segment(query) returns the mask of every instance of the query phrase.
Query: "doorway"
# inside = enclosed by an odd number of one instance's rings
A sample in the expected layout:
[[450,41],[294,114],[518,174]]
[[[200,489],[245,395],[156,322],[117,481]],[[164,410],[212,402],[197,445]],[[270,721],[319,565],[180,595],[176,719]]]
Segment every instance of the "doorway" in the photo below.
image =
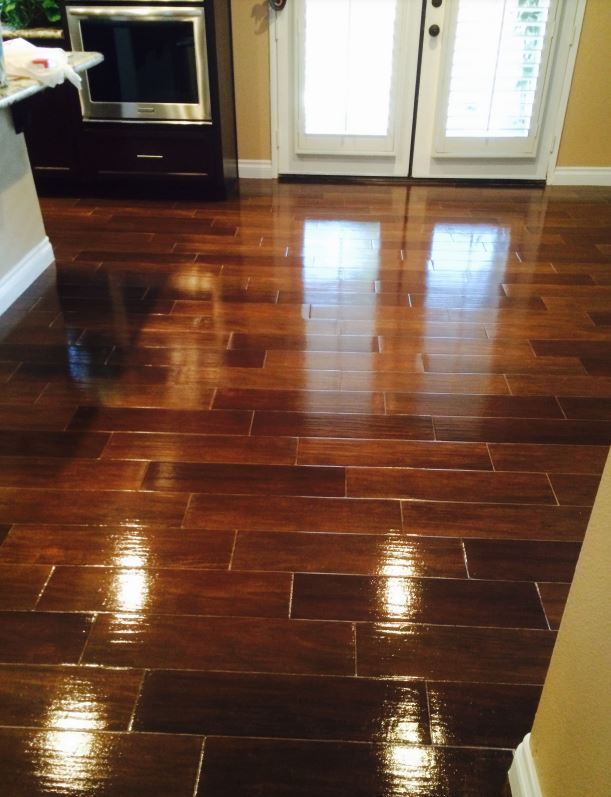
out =
[[583,0],[289,0],[284,9],[274,13],[272,89],[277,111],[275,142],[279,175],[325,175],[375,177],[510,179],[544,180],[565,109],[572,68],[571,49],[576,47],[584,6]]

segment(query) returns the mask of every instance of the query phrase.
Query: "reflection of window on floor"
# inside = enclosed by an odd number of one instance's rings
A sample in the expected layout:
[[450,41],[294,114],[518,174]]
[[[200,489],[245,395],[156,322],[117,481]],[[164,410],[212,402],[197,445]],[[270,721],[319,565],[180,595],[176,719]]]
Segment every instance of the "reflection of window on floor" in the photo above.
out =
[[440,223],[435,225],[432,235],[430,249],[430,259],[435,271],[451,271],[455,272],[475,270],[483,271],[503,268],[507,262],[509,254],[511,235],[510,228],[483,224],[452,224]]
[[305,77],[304,96],[305,132],[309,135],[338,135],[387,136],[389,123],[396,8],[396,0],[377,0],[373,3],[360,0],[306,0],[305,13]]
[[346,220],[330,221],[321,221],[309,219],[304,222],[302,255],[304,259],[303,277],[305,286],[318,283],[335,282],[340,279],[342,269],[351,268],[351,276],[357,278],[353,271],[360,266],[369,268],[378,264],[381,239],[381,227],[379,222],[358,222]]

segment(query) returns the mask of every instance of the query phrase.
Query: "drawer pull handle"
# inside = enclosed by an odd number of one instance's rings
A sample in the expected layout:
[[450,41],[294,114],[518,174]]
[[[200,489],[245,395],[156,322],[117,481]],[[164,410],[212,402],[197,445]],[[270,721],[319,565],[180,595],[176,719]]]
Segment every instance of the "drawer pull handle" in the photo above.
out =
[[135,156],[139,159],[164,159],[164,155],[158,154],[138,154]]

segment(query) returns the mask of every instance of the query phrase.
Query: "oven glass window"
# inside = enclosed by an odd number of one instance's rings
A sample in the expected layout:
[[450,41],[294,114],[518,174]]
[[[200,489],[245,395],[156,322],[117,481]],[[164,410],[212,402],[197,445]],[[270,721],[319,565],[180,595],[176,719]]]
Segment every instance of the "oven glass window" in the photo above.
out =
[[194,33],[194,24],[184,21],[134,21],[103,19],[90,20],[81,20],[81,32],[84,50],[101,52],[105,57],[104,62],[87,74],[92,102],[128,103],[199,103],[197,79]]

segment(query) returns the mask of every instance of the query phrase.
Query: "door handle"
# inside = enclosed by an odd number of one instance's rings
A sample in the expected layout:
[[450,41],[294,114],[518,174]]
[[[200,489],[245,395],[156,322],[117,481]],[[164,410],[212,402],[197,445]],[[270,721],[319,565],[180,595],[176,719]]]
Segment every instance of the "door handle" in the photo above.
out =
[[269,0],[269,4],[271,8],[277,11],[283,10],[286,5],[287,1],[288,0]]
[[439,34],[441,30],[439,25],[435,24],[434,24],[429,27],[428,31],[430,36],[433,37],[437,37]]

